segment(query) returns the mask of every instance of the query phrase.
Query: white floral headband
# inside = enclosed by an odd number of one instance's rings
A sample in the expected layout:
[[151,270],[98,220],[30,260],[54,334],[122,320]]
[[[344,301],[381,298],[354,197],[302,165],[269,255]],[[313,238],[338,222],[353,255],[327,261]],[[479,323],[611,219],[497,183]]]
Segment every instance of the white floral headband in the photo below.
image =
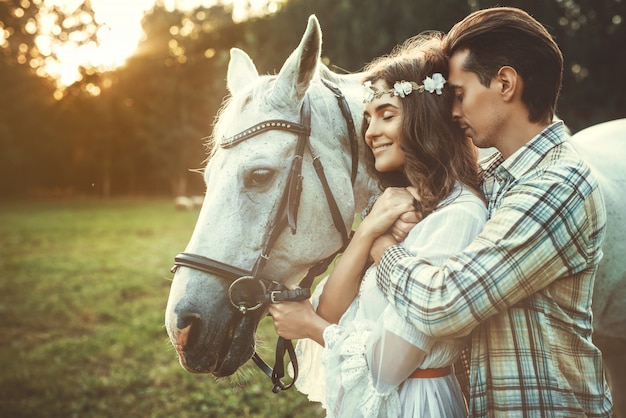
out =
[[379,90],[373,86],[371,81],[367,81],[363,84],[364,90],[364,103],[368,103],[383,96],[385,94],[389,94],[392,96],[398,96],[402,98],[414,91],[434,93],[441,96],[443,87],[446,81],[441,73],[434,73],[432,77],[426,77],[423,81],[424,84],[420,85],[412,81],[399,81],[394,83],[394,87],[392,89],[384,90]]

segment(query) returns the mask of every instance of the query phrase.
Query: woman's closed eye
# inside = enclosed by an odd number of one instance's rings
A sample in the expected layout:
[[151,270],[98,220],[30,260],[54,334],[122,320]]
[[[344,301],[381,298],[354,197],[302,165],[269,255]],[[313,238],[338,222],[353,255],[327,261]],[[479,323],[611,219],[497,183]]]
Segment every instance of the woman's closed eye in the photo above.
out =
[[382,119],[386,121],[393,119],[396,115],[395,113],[391,112],[384,112],[383,116],[382,114]]

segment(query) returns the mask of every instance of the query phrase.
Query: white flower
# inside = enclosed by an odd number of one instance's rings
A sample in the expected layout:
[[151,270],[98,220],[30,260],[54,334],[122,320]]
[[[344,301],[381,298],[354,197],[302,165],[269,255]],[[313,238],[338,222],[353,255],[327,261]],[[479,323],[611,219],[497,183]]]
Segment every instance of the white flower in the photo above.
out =
[[368,103],[372,101],[374,98],[376,92],[372,86],[372,85],[371,81],[365,81],[363,85],[364,91],[364,97],[363,99],[364,103]]
[[398,96],[402,98],[409,94],[413,91],[413,87],[411,83],[412,82],[405,81],[401,81],[403,82],[396,82],[394,85],[394,95]]
[[437,96],[442,94],[442,89],[446,81],[441,73],[434,73],[432,77],[426,77],[423,81],[424,89],[429,92],[432,93],[436,91]]

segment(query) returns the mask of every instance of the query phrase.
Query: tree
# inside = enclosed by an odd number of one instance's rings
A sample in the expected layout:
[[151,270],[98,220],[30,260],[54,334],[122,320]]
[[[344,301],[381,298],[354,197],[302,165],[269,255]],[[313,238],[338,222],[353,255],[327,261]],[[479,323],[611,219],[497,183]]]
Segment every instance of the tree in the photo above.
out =
[[28,7],[24,8],[16,1],[2,1],[0,5],[0,90],[3,96],[0,105],[0,195],[5,196],[19,194],[22,190],[39,186],[46,183],[49,177],[39,175],[43,172],[50,172],[53,177],[57,166],[49,159],[50,155],[47,151],[52,141],[48,115],[53,104],[51,88],[46,82],[35,75],[30,66],[33,55],[34,36],[33,23],[36,10]]
[[[473,10],[497,5],[520,6],[547,26],[563,50],[565,61],[563,88],[557,111],[573,131],[607,120],[626,116],[625,87],[626,56],[621,44],[626,37],[624,21],[626,2],[614,0],[428,0],[277,0],[268,3],[277,11],[239,22],[233,20],[231,6],[200,7],[190,11],[168,10],[160,1],[142,22],[145,36],[137,52],[123,67],[110,71],[82,68],[80,80],[62,90],[41,71],[45,57],[55,58],[53,52],[40,49],[34,38],[40,26],[38,3],[19,0],[0,0],[0,89],[3,99],[0,103],[0,193],[7,195],[36,190],[99,195],[149,194],[170,195],[203,193],[202,177],[190,171],[202,167],[206,154],[202,138],[211,134],[211,124],[226,94],[225,77],[231,47],[239,47],[249,53],[261,73],[276,73],[299,42],[309,14],[317,14],[324,34],[323,60],[337,71],[357,72],[374,57],[384,54],[409,37],[426,30],[445,31]],[[73,10],[53,9],[59,41],[91,42],[97,27],[89,1],[85,0]]]

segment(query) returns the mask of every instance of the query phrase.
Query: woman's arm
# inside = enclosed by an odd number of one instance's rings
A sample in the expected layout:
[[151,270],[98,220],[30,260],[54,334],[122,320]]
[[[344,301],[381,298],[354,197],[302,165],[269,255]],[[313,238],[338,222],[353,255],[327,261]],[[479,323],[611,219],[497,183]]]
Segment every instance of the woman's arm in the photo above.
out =
[[360,283],[364,269],[368,261],[370,248],[374,238],[370,235],[364,232],[363,222],[356,231],[350,243],[332,270],[325,287],[320,297],[320,301],[317,310],[318,315],[332,323],[337,323],[347,308],[352,302],[358,293]]
[[364,269],[369,259],[369,253],[375,238],[387,232],[397,219],[406,212],[414,212],[414,198],[405,188],[388,188],[375,203],[371,211],[360,224],[347,248],[341,256],[332,271],[321,296],[317,312],[324,319],[332,323],[337,323],[357,294]]

